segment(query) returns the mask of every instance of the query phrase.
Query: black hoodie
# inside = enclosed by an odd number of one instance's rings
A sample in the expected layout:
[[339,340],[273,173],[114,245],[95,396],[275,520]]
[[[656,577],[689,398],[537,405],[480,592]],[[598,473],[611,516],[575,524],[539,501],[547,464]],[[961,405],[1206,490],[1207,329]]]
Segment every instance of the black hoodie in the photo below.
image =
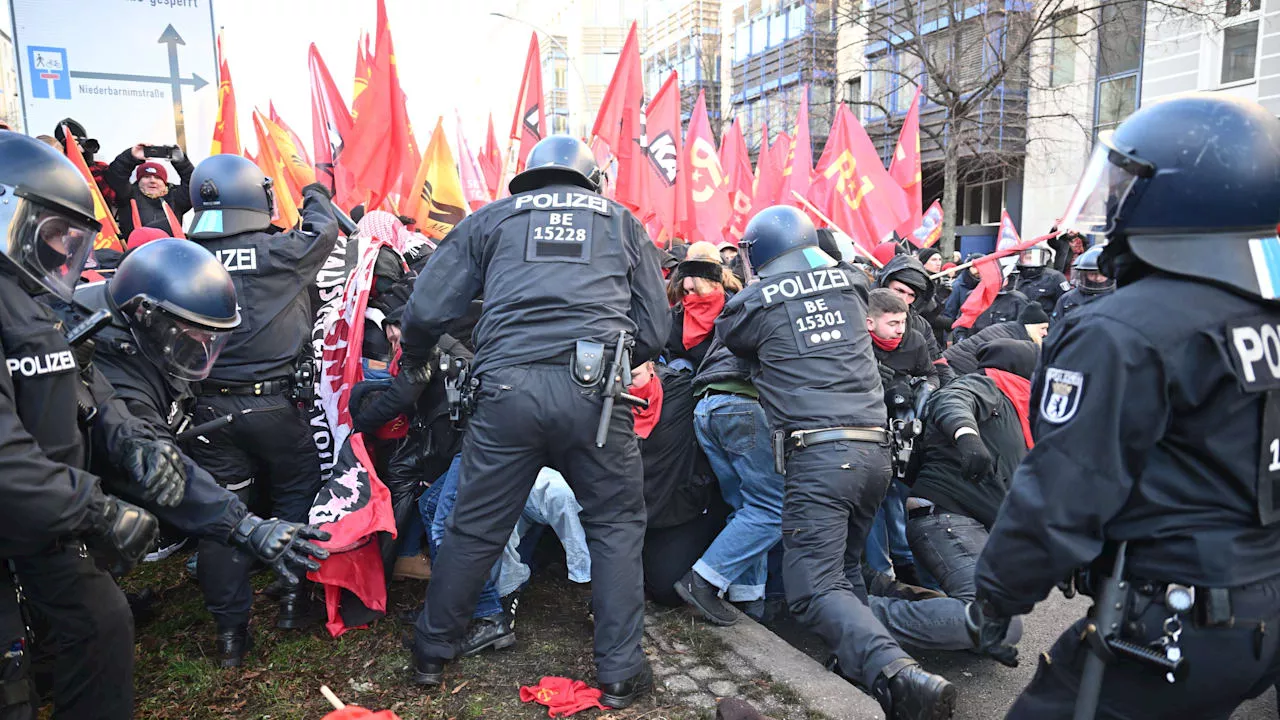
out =
[[[935,284],[930,280],[923,266],[915,256],[900,254],[891,259],[877,275],[877,286],[887,288],[890,281],[896,280],[910,286],[916,293],[916,297],[909,308],[908,319],[909,329],[916,331],[926,340],[930,361],[936,363],[943,358],[930,322],[925,316],[930,313],[936,313],[935,292]],[[938,365],[938,381],[944,385],[953,379],[954,375],[945,364]]]

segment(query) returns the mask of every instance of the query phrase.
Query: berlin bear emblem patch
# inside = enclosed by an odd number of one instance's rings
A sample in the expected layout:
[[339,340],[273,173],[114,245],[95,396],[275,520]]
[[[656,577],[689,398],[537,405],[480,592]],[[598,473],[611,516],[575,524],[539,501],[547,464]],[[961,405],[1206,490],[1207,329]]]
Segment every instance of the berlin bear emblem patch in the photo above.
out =
[[1077,410],[1083,389],[1083,373],[1050,367],[1046,370],[1040,410],[1041,418],[1051,423],[1062,424],[1073,418]]

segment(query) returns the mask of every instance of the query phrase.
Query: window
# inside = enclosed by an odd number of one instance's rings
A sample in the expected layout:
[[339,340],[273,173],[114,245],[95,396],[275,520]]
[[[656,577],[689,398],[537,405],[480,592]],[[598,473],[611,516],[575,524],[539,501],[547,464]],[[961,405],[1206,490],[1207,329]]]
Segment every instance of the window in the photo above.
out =
[[1228,27],[1223,30],[1223,41],[1221,83],[1225,84],[1253,79],[1255,74],[1259,26],[1259,21],[1255,20]]
[[1054,20],[1050,42],[1050,87],[1058,87],[1075,81],[1075,56],[1076,52],[1075,39],[1078,27],[1078,16],[1074,11],[1060,16]]
[[768,32],[768,19],[760,19],[753,23],[751,29],[751,46],[750,51],[752,55],[758,54],[764,51],[767,46]]
[[965,225],[993,225],[999,223],[1004,205],[1004,180],[972,184],[960,189],[957,198],[958,216],[962,218]]
[[1096,132],[1113,128],[1136,110],[1137,88],[1137,75],[1129,75],[1102,81],[1098,86],[1098,92],[1096,118]]
[[743,26],[737,28],[735,34],[734,57],[735,62],[742,62],[749,56],[750,46],[750,26]]
[[844,103],[852,105],[856,105],[862,103],[862,79],[860,75],[844,82]]
[[557,62],[553,72],[553,88],[562,89],[567,87],[567,69],[564,64]]
[[[1241,0],[1226,0],[1226,9],[1225,16],[1228,18],[1234,18],[1240,16],[1245,10],[1245,3]],[[1261,6],[1261,0],[1248,0],[1248,12],[1256,12],[1260,10]]]
[[870,69],[868,75],[868,88],[867,101],[870,105],[866,117],[871,118],[882,117],[888,108],[890,96],[890,87],[891,77],[889,71],[891,61],[887,54],[876,57],[870,61]]
[[772,47],[782,44],[786,39],[787,34],[786,15],[777,15],[769,19],[769,46]]
[[1098,76],[1105,77],[1137,70],[1140,64],[1144,19],[1143,4],[1121,0],[1115,0],[1104,5],[1101,12],[1099,65]]

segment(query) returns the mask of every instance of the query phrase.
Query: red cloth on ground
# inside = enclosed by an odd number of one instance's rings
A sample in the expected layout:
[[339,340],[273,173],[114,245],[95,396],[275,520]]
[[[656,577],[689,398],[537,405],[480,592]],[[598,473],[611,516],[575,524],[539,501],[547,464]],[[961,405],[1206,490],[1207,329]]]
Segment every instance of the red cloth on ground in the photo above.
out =
[[1015,374],[993,368],[985,368],[984,372],[996,385],[1012,404],[1019,418],[1027,448],[1031,449],[1034,445],[1029,416],[1029,406],[1031,385],[1030,380]]
[[389,710],[374,712],[358,706],[347,705],[344,708],[327,713],[322,720],[400,720],[399,716]]
[[548,707],[548,716],[552,718],[567,717],[587,708],[606,709],[600,702],[602,694],[600,690],[587,686],[585,682],[561,677],[546,676],[541,679],[538,685],[521,687],[519,693],[522,702],[536,702]]
[[715,320],[721,312],[725,303],[725,296],[723,288],[717,288],[715,292],[706,295],[688,294],[681,300],[684,310],[682,339],[685,349],[690,349],[702,342],[712,332]]
[[647,439],[660,419],[663,400],[663,388],[661,380],[654,374],[649,381],[642,387],[632,387],[628,389],[629,394],[649,401],[649,408],[633,407],[634,423],[634,432],[642,439]]
[[880,349],[889,352],[896,350],[902,341],[903,335],[891,340],[887,340],[879,337],[873,331],[868,331],[875,346]]

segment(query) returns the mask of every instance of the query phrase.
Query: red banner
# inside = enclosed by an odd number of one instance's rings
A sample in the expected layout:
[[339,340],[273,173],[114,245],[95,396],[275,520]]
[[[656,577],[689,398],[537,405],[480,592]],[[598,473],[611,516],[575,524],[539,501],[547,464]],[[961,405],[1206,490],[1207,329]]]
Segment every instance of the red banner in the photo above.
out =
[[532,33],[509,138],[520,142],[516,163],[516,173],[521,172],[524,168],[529,152],[536,143],[547,135],[543,99],[541,68],[541,57],[537,35]]
[[681,220],[684,235],[687,242],[706,241],[717,244],[723,240],[725,227],[731,215],[729,192],[730,186],[716,150],[707,111],[704,92],[700,91],[691,115],[684,148],[680,156],[682,161],[679,173],[681,194],[685,199]]

